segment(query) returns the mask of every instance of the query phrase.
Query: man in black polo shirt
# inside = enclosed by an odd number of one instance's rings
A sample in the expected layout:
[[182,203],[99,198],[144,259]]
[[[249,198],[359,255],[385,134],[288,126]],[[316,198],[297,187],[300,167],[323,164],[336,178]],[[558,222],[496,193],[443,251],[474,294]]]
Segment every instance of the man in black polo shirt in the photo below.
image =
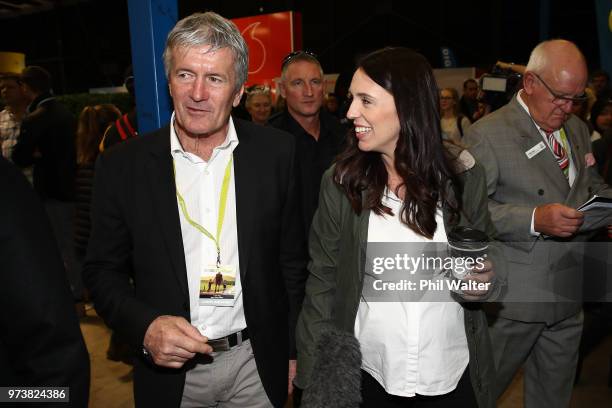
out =
[[298,51],[290,54],[283,60],[281,78],[281,94],[286,100],[287,109],[271,117],[269,121],[270,125],[286,131],[294,135],[297,141],[297,149],[300,165],[300,179],[302,198],[302,212],[305,232],[308,234],[313,216],[318,204],[318,195],[321,178],[325,170],[331,165],[334,158],[339,153],[347,131],[336,118],[322,108],[324,101],[324,81],[322,68],[315,55],[306,51]]

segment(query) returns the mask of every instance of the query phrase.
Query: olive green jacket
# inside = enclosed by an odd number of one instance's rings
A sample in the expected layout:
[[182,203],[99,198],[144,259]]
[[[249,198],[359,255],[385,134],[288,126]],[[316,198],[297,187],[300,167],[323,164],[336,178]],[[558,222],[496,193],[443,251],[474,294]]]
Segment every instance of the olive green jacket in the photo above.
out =
[[[365,263],[365,245],[368,237],[369,211],[363,211],[358,216],[353,210],[344,192],[333,182],[333,166],[323,176],[318,209],[313,220],[309,242],[311,260],[309,266],[310,275],[306,285],[306,295],[298,322],[296,334],[298,353],[297,376],[294,383],[303,390],[309,386],[314,362],[317,339],[323,327],[329,324],[350,333],[354,333],[354,326],[362,292]],[[464,302],[466,332],[470,356],[469,367],[474,391],[480,407],[494,407],[495,401],[492,391],[494,376],[494,366],[486,319],[479,303]],[[458,177],[463,186],[463,197],[471,198],[463,201],[461,214],[457,222],[451,222],[449,211],[443,211],[446,230],[458,225],[467,225],[485,232],[490,236],[495,235],[488,211],[485,175],[482,167],[472,161],[459,172]],[[498,290],[504,281],[496,272],[496,282],[490,292]]]

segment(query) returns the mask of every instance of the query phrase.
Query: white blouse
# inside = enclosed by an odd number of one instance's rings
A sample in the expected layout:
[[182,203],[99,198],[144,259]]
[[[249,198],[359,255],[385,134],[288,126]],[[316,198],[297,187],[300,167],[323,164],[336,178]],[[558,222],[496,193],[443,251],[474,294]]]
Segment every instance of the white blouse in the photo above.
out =
[[[469,362],[469,352],[464,326],[464,316],[463,307],[451,298],[449,293],[447,302],[375,302],[361,300],[355,324],[355,335],[360,343],[362,355],[362,368],[380,383],[389,394],[412,398],[417,394],[430,396],[446,394],[454,390]],[[392,192],[387,191],[383,203],[393,210],[394,216],[371,214],[369,218],[368,243],[381,242],[448,242],[440,209],[436,215],[437,228],[432,241],[417,234],[400,221],[399,215],[402,203]]]

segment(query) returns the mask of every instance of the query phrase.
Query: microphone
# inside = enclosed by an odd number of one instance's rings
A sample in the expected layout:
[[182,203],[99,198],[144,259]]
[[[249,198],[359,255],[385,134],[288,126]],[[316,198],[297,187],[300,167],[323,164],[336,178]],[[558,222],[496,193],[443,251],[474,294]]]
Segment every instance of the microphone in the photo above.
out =
[[359,407],[361,400],[361,365],[362,359],[359,342],[353,334],[339,329],[329,324],[322,331],[316,346],[316,357],[313,367],[310,385],[304,390],[301,404],[302,408],[352,408]]

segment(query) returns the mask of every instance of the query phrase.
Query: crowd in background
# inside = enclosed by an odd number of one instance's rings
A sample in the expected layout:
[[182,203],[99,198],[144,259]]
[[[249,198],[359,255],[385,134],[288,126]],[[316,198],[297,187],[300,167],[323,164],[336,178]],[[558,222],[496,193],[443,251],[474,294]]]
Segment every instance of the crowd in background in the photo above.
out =
[[[480,89],[478,81],[472,78],[468,78],[464,81],[461,95],[456,88],[444,88],[440,90],[440,114],[443,133],[443,138],[457,142],[461,141],[465,128],[492,111],[482,96],[485,92]],[[0,113],[0,141],[2,148],[2,156],[11,161],[13,150],[19,136],[21,122],[26,114],[26,109],[30,104],[31,100],[22,89],[22,80],[20,75],[11,73],[0,75],[1,104],[5,107]],[[608,72],[597,70],[592,73],[589,86],[586,90],[587,100],[573,106],[574,114],[583,120],[589,127],[593,143],[602,138],[604,133],[612,127],[612,94],[610,89]],[[266,125],[270,117],[285,109],[285,98],[281,95],[275,95],[268,85],[254,84],[246,89],[240,105],[234,109],[233,115],[247,119],[261,125]],[[322,109],[341,119],[346,112],[347,99],[340,100],[334,92],[324,94]],[[127,125],[128,135],[131,127],[137,128],[136,112],[132,109]],[[101,110],[111,109],[110,104],[86,107],[81,115],[93,109],[100,114]],[[99,136],[98,144],[100,151],[104,151],[104,144],[113,145],[104,139],[105,128]],[[26,166],[21,168],[32,182],[32,166]],[[82,137],[75,134],[75,145],[83,145]],[[116,132],[117,136],[112,135],[106,139],[125,140]],[[498,62],[498,67],[511,67],[508,63]],[[133,94],[133,82],[125,88]],[[133,76],[129,75],[126,80],[133,81]],[[117,119],[107,122],[108,127]],[[87,116],[93,121],[91,111]]]
[[[97,159],[102,151],[112,149],[114,145],[137,136],[137,111],[122,112],[112,104],[86,106],[76,119],[53,95],[51,77],[45,69],[31,65],[20,74],[7,74],[0,77],[0,90],[4,108],[0,113],[0,139],[3,158],[16,164],[32,184],[42,203],[60,251],[78,315],[83,316],[88,295],[80,277],[91,229],[90,208]],[[302,158],[299,164],[299,171],[305,241],[318,204],[322,177],[344,147],[348,126],[344,120],[352,101],[340,98],[336,93],[323,93],[323,70],[315,55],[301,50],[282,61],[281,92],[274,98],[268,85],[258,84],[246,88],[240,104],[234,108],[233,115],[250,120],[257,125],[282,129],[295,136],[297,148]],[[612,95],[608,73],[600,70],[591,73],[585,101],[573,105],[574,114],[588,126],[598,170],[607,183],[612,183]],[[461,147],[466,145],[463,134],[491,112],[477,79],[466,78],[461,91],[453,88],[439,89],[435,101],[439,104],[437,114],[442,140]],[[114,344],[108,358],[129,361],[125,351],[118,353]],[[516,72],[525,72],[519,66]]]

